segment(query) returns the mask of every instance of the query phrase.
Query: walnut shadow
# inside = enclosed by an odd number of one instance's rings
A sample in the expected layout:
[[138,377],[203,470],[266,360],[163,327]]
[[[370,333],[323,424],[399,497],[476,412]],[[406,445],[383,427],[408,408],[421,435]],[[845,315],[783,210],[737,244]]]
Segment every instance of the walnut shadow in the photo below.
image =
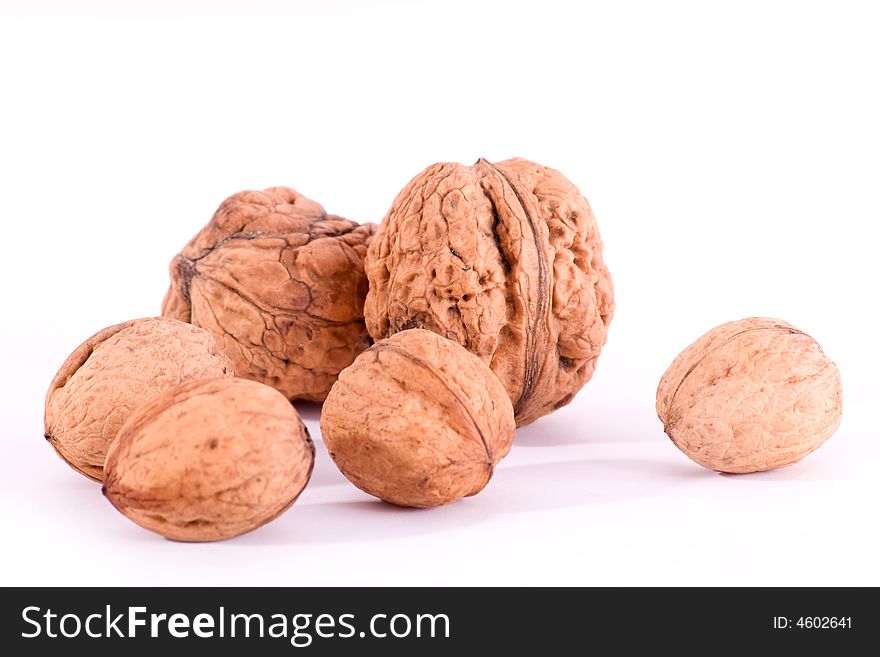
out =
[[305,490],[314,490],[319,488],[339,485],[352,486],[345,477],[334,464],[327,453],[326,448],[320,440],[314,441],[316,452],[316,457],[311,479]]
[[836,463],[829,459],[816,458],[810,453],[802,460],[784,467],[766,471],[747,473],[726,473],[718,472],[714,474],[725,480],[743,485],[758,485],[773,482],[794,482],[839,480],[849,475]]
[[[657,439],[655,435],[635,427],[661,427],[652,409],[643,414],[637,410],[635,415],[630,409],[606,410],[599,412],[588,412],[586,422],[574,413],[568,414],[563,411],[543,418],[532,424],[518,428],[513,448],[542,448],[571,445],[594,444],[602,442],[623,443],[651,442]],[[628,419],[626,425],[630,429],[622,429],[620,423],[620,413],[626,413]]]
[[[303,421],[316,422],[320,421],[321,412],[323,404],[322,402],[316,402],[301,400],[295,400],[294,405]],[[314,433],[312,436],[313,440],[316,439]]]
[[225,543],[229,545],[290,545],[327,544],[383,540],[441,533],[488,522],[504,516],[598,504],[608,504],[651,495],[716,475],[709,471],[687,463],[630,459],[583,459],[578,461],[555,462],[498,468],[492,481],[479,496],[458,501],[452,505],[423,510],[399,508],[367,497],[359,501],[302,502],[274,522],[255,532]]

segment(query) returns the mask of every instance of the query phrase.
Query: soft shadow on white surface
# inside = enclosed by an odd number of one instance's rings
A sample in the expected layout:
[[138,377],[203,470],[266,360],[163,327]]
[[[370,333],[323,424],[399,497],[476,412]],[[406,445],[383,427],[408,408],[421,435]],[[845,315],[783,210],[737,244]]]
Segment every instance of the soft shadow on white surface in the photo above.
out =
[[637,459],[598,458],[526,465],[499,470],[496,474],[497,499],[512,513],[555,510],[579,505],[614,503],[656,494],[673,487],[699,481],[714,476],[711,472],[683,463]]
[[567,462],[555,462],[500,468],[484,491],[477,497],[465,499],[448,506],[424,510],[400,508],[364,497],[362,501],[333,501],[302,504],[258,532],[235,540],[235,544],[257,545],[343,543],[394,539],[457,530],[505,515],[557,510],[582,505],[615,503],[659,493],[664,490],[713,477],[714,473],[690,465],[634,459],[586,459]]
[[326,450],[319,440],[315,442],[316,451],[316,456],[315,463],[311,477],[306,490],[311,490],[320,487],[337,485],[341,484],[350,485],[326,453]]
[[550,415],[542,417],[533,423],[517,429],[514,446],[519,447],[549,447],[606,442],[631,443],[654,440],[659,432],[662,437],[662,428],[651,405],[638,405],[638,398],[610,403],[594,395],[590,397],[582,392],[583,399],[576,398],[572,404]]
[[453,520],[449,513],[452,507],[424,510],[400,508],[379,501],[366,498],[362,501],[328,502],[298,506],[257,532],[245,535],[223,544],[232,546],[249,545],[287,545],[294,546],[307,544],[352,543],[367,541],[386,540],[434,533],[454,525],[459,527],[474,523],[474,515],[463,513]]
[[559,420],[553,415],[540,419],[534,423],[518,429],[516,433],[515,447],[552,447],[566,445],[574,445],[589,442],[593,432],[572,426],[570,422]]
[[744,486],[749,486],[771,482],[816,482],[840,480],[845,477],[851,477],[853,468],[846,466],[849,464],[836,464],[832,459],[813,458],[808,457],[795,464],[775,470],[743,474],[718,473],[719,476],[732,482],[736,482]]
[[318,428],[313,425],[310,429],[311,435],[315,449],[315,459],[313,471],[308,485],[306,489],[306,494],[320,487],[332,486],[340,484],[350,486],[347,480],[338,469],[330,457]]

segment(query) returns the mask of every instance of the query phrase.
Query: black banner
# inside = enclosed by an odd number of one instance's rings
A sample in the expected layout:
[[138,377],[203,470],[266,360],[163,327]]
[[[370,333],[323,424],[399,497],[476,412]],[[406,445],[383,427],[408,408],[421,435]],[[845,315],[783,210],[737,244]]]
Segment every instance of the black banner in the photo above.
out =
[[162,655],[193,654],[193,650],[231,651],[265,655],[299,654],[332,655],[379,651],[383,654],[449,655],[452,650],[486,648],[518,654],[533,650],[553,655],[611,645],[614,653],[651,647],[685,653],[722,645],[727,649],[791,649],[803,647],[838,650],[873,645],[878,633],[878,607],[875,589],[805,589],[512,588],[472,589],[448,588],[136,588],[26,588],[3,589],[1,615],[3,654],[20,654],[37,649],[39,654],[73,648],[95,655],[139,654],[141,648],[162,650]]

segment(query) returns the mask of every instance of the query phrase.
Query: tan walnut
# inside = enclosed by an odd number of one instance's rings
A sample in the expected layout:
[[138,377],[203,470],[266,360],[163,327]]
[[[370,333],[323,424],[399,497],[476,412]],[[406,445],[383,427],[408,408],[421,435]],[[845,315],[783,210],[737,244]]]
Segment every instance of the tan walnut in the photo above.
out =
[[141,526],[178,541],[208,541],[224,539],[248,532],[274,519],[294,502],[309,481],[315,453],[306,429],[290,402],[278,390],[240,377],[192,382],[170,389],[138,408],[127,421],[106,456],[104,494],[119,511]]
[[686,348],[674,361],[662,377],[657,392],[657,412],[667,434],[684,453],[701,465],[720,472],[741,473],[770,470],[795,463],[816,449],[836,431],[841,419],[842,397],[839,371],[814,339],[784,321],[770,318],[753,317],[720,325]]
[[481,491],[490,480],[495,466],[509,451],[515,428],[512,406],[501,383],[481,360],[453,342],[429,331],[414,329],[398,333],[369,347],[340,376],[324,404],[321,417],[321,431],[329,452],[341,472],[360,489],[394,505],[425,508],[445,504]]
[[419,174],[400,192],[384,219],[370,247],[365,264],[370,286],[365,306],[367,328],[376,341],[407,328],[426,328],[457,342],[484,360],[503,383],[514,406],[517,425],[524,425],[567,404],[592,375],[607,334],[614,307],[612,282],[602,256],[602,243],[591,208],[577,188],[558,171],[523,159],[511,159],[493,164],[481,158],[476,164],[437,163]]
[[286,187],[275,187],[261,191],[244,191],[225,200],[208,223],[170,264],[171,284],[163,303],[162,314],[200,326],[214,334],[233,363],[237,375],[269,384],[291,399],[324,400],[338,374],[371,342],[363,324],[363,302],[368,286],[362,263],[376,224],[360,224],[329,214],[317,203]]
[[68,357],[51,382],[45,401],[45,437],[64,460],[76,470],[91,479],[101,482],[106,451],[131,412],[142,402],[167,389],[190,380],[232,376],[232,367],[211,334],[199,328],[171,319],[159,317],[133,320],[103,329],[84,342]]

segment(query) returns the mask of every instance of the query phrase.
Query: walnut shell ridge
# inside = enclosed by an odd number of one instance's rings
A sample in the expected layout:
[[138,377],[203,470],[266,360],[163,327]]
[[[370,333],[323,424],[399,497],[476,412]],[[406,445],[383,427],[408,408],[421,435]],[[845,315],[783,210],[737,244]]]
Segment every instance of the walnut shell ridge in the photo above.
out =
[[455,341],[483,359],[503,383],[514,406],[517,425],[522,426],[569,403],[577,391],[591,378],[614,311],[612,280],[602,257],[602,244],[593,213],[586,199],[560,172],[520,158],[494,163],[481,159],[471,167],[452,162],[434,164],[415,177],[397,196],[371,243],[365,264],[370,286],[365,305],[366,327],[375,341],[409,328],[426,328]]
[[237,375],[272,385],[290,399],[324,400],[338,374],[371,342],[364,326],[363,305],[368,286],[363,266],[367,246],[376,228],[375,224],[359,224],[325,212],[319,204],[286,187],[274,187],[261,191],[244,191],[225,199],[210,221],[173,260],[170,266],[171,284],[163,302],[162,314],[199,326],[213,333],[233,364]]
[[64,362],[51,383],[45,399],[45,437],[61,457],[73,468],[90,479],[102,481],[106,451],[125,421],[136,407],[156,394],[190,380],[232,376],[232,365],[220,350],[213,336],[205,330],[171,319],[159,317],[132,320],[103,329],[83,342]]
[[677,447],[697,463],[719,472],[744,473],[769,470],[793,464],[822,445],[837,429],[841,421],[842,395],[840,375],[837,366],[827,357],[814,339],[786,322],[774,318],[752,317],[717,326],[685,349],[673,362],[661,378],[657,392],[657,412],[665,431]]
[[321,431],[330,455],[342,473],[360,489],[387,502],[401,506],[425,508],[445,504],[480,492],[491,478],[495,465],[509,452],[515,429],[513,410],[506,391],[484,362],[457,344],[425,329],[405,330],[368,348],[341,374],[322,408]]
[[296,410],[282,394],[266,385],[239,377],[187,383],[166,391],[138,408],[127,421],[106,456],[104,494],[119,511],[141,526],[178,541],[213,541],[240,535],[272,520],[293,504],[309,481],[314,461],[314,447]]

